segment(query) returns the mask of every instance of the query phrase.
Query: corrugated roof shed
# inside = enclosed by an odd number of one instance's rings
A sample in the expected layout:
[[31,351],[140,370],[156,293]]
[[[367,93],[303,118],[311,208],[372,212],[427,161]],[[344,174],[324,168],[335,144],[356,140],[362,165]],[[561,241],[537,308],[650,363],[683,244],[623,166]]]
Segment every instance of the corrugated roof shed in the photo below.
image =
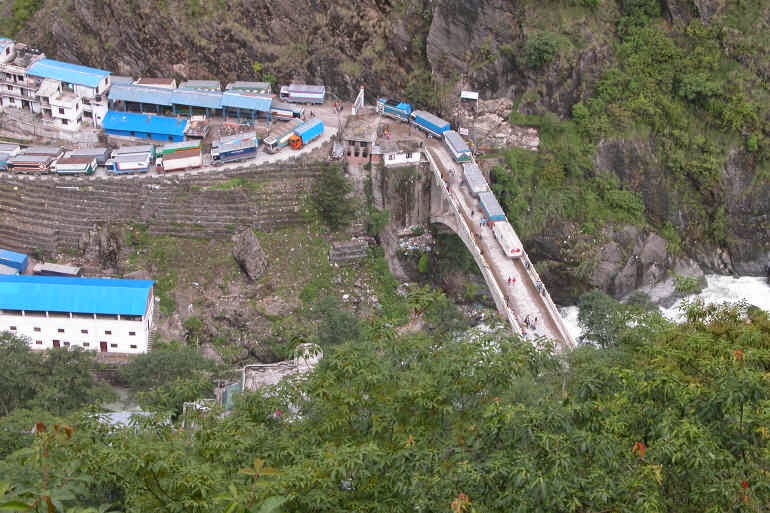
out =
[[28,255],[4,249],[0,249],[0,264],[11,267],[22,273],[26,268],[28,264]]
[[134,84],[139,86],[162,87],[167,89],[171,88],[172,89],[176,88],[176,83],[175,79],[171,78],[155,77],[141,77],[135,81],[134,80]]
[[204,90],[221,91],[221,84],[216,80],[192,80],[183,82],[179,85],[179,89],[192,90]]
[[58,80],[69,83],[87,86],[95,88],[103,78],[111,74],[107,71],[75,64],[58,61],[46,58],[38,61],[33,64],[28,68],[27,73],[29,75]]
[[197,90],[191,90],[178,88],[172,92],[171,102],[174,104],[188,106],[203,108],[220,109],[222,105],[222,93],[220,92]]
[[129,85],[133,83],[133,77],[127,76],[111,75],[110,80],[112,86],[119,85]]
[[102,121],[102,125],[105,130],[115,130],[119,131],[174,135],[183,137],[187,122],[185,119],[179,119],[172,117],[112,111],[109,111]]
[[124,101],[166,106],[172,106],[171,99],[173,91],[165,88],[131,85],[117,85],[113,84],[109,92],[109,100],[115,101],[119,100]]
[[259,82],[239,81],[238,81],[227,84],[226,90],[246,91],[262,94],[269,94],[271,90],[271,84],[267,82]]
[[0,276],[0,309],[15,310],[104,314],[109,315],[143,315],[146,310],[150,292],[154,282],[150,280],[133,280],[94,278],[57,277],[43,276]]
[[223,107],[230,107],[262,112],[270,112],[272,100],[271,97],[245,93],[227,91],[223,93],[221,105]]

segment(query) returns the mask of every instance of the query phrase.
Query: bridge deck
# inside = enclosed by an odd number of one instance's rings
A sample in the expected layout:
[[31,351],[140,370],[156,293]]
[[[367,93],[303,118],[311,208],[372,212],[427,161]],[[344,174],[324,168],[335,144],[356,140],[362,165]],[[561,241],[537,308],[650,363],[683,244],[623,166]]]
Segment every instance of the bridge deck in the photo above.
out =
[[[471,195],[468,187],[462,184],[462,167],[453,160],[439,141],[428,141],[427,146],[431,156],[448,187],[441,187],[444,191],[449,193],[455,200],[451,207],[459,206],[460,212],[455,212],[457,219],[468,227],[481,251],[484,262],[490,269],[498,286],[504,293],[507,306],[512,311],[522,333],[528,336],[543,336],[569,346],[573,344],[560,315],[553,304],[545,288],[541,285],[542,292],[538,291],[536,281],[540,280],[531,264],[528,269],[525,265],[528,258],[525,253],[520,260],[507,257],[497,242],[489,226],[481,226],[482,210],[478,200]],[[515,279],[511,284],[509,278]],[[527,326],[526,319],[530,321]]]

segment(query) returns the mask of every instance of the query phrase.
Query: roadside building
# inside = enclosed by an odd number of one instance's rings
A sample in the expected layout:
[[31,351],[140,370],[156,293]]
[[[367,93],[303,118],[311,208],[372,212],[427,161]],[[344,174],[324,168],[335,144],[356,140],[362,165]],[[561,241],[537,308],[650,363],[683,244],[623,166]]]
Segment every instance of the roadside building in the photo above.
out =
[[272,85],[268,82],[259,82],[237,81],[227,84],[226,90],[235,92],[256,94],[266,96],[272,96]]
[[221,92],[221,84],[216,80],[191,80],[180,83],[178,87],[179,89],[188,90],[202,91]]
[[20,274],[26,271],[28,264],[28,257],[26,254],[20,253],[5,249],[0,249],[0,265],[2,265],[13,269]]
[[171,99],[173,90],[161,87],[156,87],[144,86],[133,84],[112,85],[109,94],[109,108],[111,111],[152,112],[159,114],[169,111],[171,111],[172,105]]
[[40,104],[35,97],[40,83],[27,75],[27,67],[38,60],[45,58],[43,54],[25,45],[6,38],[0,38],[0,109],[7,108],[13,108],[27,110],[34,112],[40,112]]
[[41,81],[36,96],[40,103],[43,116],[52,118],[58,126],[67,129],[77,130],[84,121],[99,127],[107,111],[107,92],[110,86],[110,72],[103,70],[44,58],[36,61],[27,70],[27,75]]
[[351,117],[343,132],[343,137],[347,159],[360,159],[364,161],[368,161],[371,153],[372,147],[376,139],[377,131],[376,121],[366,117]]
[[183,141],[187,120],[180,118],[125,112],[109,111],[103,120],[103,127],[106,133],[112,135],[172,142]]
[[408,140],[391,141],[387,140],[378,142],[379,149],[382,155],[382,161],[385,167],[394,167],[412,165],[418,165],[421,159],[421,141],[417,139],[406,139]]
[[133,85],[139,86],[160,88],[169,89],[173,90],[177,88],[177,83],[175,79],[171,78],[140,77],[138,80],[133,81]]
[[153,281],[94,278],[68,278],[45,276],[0,276],[0,330],[28,338],[31,349],[38,350],[79,347],[91,351],[145,354],[149,349],[154,304]]
[[216,115],[221,114],[222,102],[222,91],[207,90],[185,89],[180,87],[172,92],[171,99],[173,113],[191,116],[196,115],[205,115],[209,117]]
[[258,117],[270,118],[271,112],[272,97],[268,96],[263,96],[251,93],[236,91],[227,91],[222,94],[222,100],[221,104],[224,118],[235,117],[239,119],[245,118],[253,121]]

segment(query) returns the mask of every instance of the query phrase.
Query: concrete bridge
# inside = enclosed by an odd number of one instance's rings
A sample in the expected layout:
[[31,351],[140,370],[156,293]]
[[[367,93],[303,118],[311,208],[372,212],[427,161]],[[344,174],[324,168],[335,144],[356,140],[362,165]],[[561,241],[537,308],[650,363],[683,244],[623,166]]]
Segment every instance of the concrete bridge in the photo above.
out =
[[482,209],[477,199],[472,196],[466,185],[462,184],[462,167],[453,160],[441,142],[429,139],[426,143],[424,150],[431,169],[431,197],[430,222],[445,225],[458,235],[470,252],[483,275],[499,313],[509,322],[514,332],[529,338],[545,337],[556,341],[561,349],[566,349],[574,346],[574,341],[570,335],[563,320],[538,274],[525,251],[519,259],[510,259],[501,249],[489,227],[479,225]]

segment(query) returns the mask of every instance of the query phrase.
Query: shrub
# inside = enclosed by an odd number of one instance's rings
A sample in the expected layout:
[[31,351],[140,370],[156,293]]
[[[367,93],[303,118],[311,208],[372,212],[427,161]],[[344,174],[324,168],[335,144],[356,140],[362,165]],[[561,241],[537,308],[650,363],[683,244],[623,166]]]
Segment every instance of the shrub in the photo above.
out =
[[559,36],[554,33],[546,31],[539,31],[531,35],[527,40],[524,47],[524,53],[528,67],[535,69],[541,68],[546,64],[554,60],[558,53],[561,42]]

